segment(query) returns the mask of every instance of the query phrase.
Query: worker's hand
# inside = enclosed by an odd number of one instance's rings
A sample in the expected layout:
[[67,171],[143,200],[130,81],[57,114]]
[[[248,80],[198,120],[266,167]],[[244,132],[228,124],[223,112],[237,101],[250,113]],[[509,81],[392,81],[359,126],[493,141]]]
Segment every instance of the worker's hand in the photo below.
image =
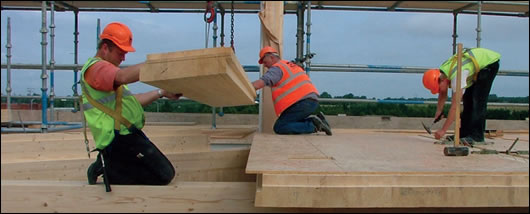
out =
[[161,90],[162,97],[167,97],[169,99],[174,100],[178,100],[182,95],[181,93],[177,93],[177,94],[169,92],[163,89],[159,89]]
[[444,115],[443,114],[442,112],[438,113],[438,111],[434,120],[434,123],[436,123],[442,119]]
[[178,100],[182,95],[182,93],[175,94],[171,93],[165,93],[164,96],[171,100]]
[[434,134],[434,136],[436,139],[440,139],[445,135],[446,131],[442,129],[437,130]]

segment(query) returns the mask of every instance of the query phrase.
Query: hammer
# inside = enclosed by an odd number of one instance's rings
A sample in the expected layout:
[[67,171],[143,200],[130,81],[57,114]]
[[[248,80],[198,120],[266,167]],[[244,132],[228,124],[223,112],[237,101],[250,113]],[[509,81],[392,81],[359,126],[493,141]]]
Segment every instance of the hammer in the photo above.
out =
[[432,134],[431,129],[432,126],[436,123],[441,120],[443,114],[441,114],[436,118],[435,119],[430,126],[426,126],[422,121],[422,124],[425,130],[430,134]]
[[462,54],[462,43],[458,43],[457,60],[457,84],[456,91],[454,99],[456,99],[454,103],[456,103],[455,113],[455,124],[454,147],[444,147],[444,156],[465,156],[469,155],[469,148],[465,146],[459,146],[460,141],[459,136],[460,138],[460,132],[459,130],[461,125],[460,122],[460,105],[462,91],[461,86]]

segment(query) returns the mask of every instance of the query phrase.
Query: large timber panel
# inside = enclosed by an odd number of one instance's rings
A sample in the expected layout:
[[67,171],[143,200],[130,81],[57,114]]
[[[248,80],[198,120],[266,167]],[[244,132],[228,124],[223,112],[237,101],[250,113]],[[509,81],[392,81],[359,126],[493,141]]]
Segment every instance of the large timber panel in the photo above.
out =
[[243,68],[230,47],[220,47],[218,48],[211,48],[173,52],[169,53],[149,54],[145,64],[141,69],[140,74],[140,81],[150,85],[170,91],[174,93],[182,93],[184,96],[196,101],[215,107],[228,106],[253,105],[256,97],[256,93],[247,76]]
[[[261,207],[348,208],[396,208],[441,207],[528,207],[529,180],[528,157],[524,158],[507,155],[483,155],[473,154],[463,157],[449,157],[443,155],[443,148],[447,145],[433,144],[435,140],[411,133],[383,133],[371,131],[354,131],[335,129],[332,137],[321,133],[308,135],[285,135],[255,134],[246,168],[246,173],[257,174],[255,206]],[[495,139],[495,144],[490,146],[505,151],[513,142],[509,139]],[[528,150],[528,137],[523,134],[517,137],[524,139],[514,150]]]

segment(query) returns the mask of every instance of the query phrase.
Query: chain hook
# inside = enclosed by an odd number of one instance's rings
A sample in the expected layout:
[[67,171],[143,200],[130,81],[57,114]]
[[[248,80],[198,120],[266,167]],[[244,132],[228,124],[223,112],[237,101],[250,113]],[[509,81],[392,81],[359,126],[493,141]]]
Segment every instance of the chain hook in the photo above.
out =
[[[215,18],[215,8],[213,6],[213,1],[208,1],[207,4],[207,6],[205,10],[204,17],[204,21],[208,23],[211,23]],[[208,13],[210,13],[210,17],[207,17]]]

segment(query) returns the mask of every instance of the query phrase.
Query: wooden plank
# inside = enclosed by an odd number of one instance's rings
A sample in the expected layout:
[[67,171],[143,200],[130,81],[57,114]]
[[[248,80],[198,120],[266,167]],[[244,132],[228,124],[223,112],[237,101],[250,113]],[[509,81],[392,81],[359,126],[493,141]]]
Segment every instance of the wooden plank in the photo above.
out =
[[314,186],[306,186],[298,184],[285,187],[273,185],[257,188],[255,205],[258,207],[302,207],[325,208],[395,208],[450,207],[529,207],[529,188],[528,183],[525,185],[510,185],[506,184],[492,185],[464,185],[460,184],[452,185],[391,185],[387,184],[377,185],[357,185],[333,187],[327,187],[318,185]]
[[[264,1],[261,5],[261,10],[258,15],[261,22],[261,47],[270,46],[276,49],[280,57],[283,57],[283,42],[284,6],[283,2],[277,1]],[[260,132],[269,134],[274,133],[273,128],[274,124],[277,119],[272,99],[272,92],[270,87],[265,87],[261,89],[260,97],[261,107],[261,117]],[[264,75],[268,69],[263,66],[260,66],[260,74]]]
[[255,207],[253,203],[256,189],[254,182],[179,182],[174,185],[166,186],[141,186],[113,185],[111,193],[105,193],[103,187],[99,185],[87,185],[78,181],[29,181],[1,180],[1,212],[19,212],[23,213],[34,212],[119,212],[127,213],[146,212],[214,212],[241,213],[268,212],[297,213],[320,212],[324,213],[333,212],[402,212],[497,212],[501,213],[512,212],[526,212],[528,207],[518,208],[495,207],[489,208],[450,208],[446,207],[436,208],[390,208],[322,209],[290,208],[271,208]]
[[[246,162],[248,158],[249,149],[242,149],[244,150],[217,151],[186,153],[165,154],[175,167],[176,175],[172,183],[179,181],[211,181],[230,182],[228,181],[240,182],[255,181],[255,175],[245,174]],[[87,181],[86,172],[89,165],[95,161],[95,156],[90,159],[56,160],[10,163],[1,163],[1,180],[34,180]]]
[[13,121],[12,120],[12,118],[9,110],[7,109],[1,109],[1,121],[2,123],[7,122]]
[[[44,139],[52,141],[73,140],[77,140],[84,139],[83,132],[54,132],[52,133],[48,133],[44,134],[40,133],[19,133],[1,134],[0,136],[2,142],[22,142],[31,141],[36,142]],[[93,135],[89,132],[87,134],[88,139],[91,140]]]
[[232,213],[241,212],[271,212],[279,209],[257,208],[253,206],[255,186],[254,182],[180,182],[169,186],[113,185],[111,193],[105,193],[102,185],[88,185],[80,181],[29,181],[1,180],[1,203],[1,212],[8,212],[123,212],[127,213],[146,212],[228,212]]
[[[88,158],[85,145],[83,139],[65,140],[50,140],[45,139],[37,141],[5,142],[1,143],[1,163],[16,162],[22,162],[42,160],[48,160],[77,159]],[[148,138],[164,153],[180,153],[191,152],[210,151],[208,136],[203,134],[189,134],[187,135],[181,134],[179,135],[153,136]],[[93,140],[89,139],[89,147],[91,151],[95,148]],[[98,153],[91,153],[93,158]]]
[[232,49],[228,47],[219,47],[194,50],[180,51],[168,53],[151,54],[147,55],[147,60],[140,72],[140,81],[150,85],[170,91],[174,93],[182,93],[184,96],[196,101],[215,107],[226,106],[254,105],[256,94],[243,68],[235,56]]
[[421,186],[454,186],[458,185],[475,186],[483,186],[488,185],[497,186],[501,185],[522,186],[529,186],[529,174],[524,172],[499,173],[489,172],[479,172],[477,173],[397,173],[379,174],[375,173],[369,174],[281,174],[263,174],[261,178],[262,180],[262,186],[293,186],[295,185],[317,187],[321,188],[326,187],[336,187],[367,186],[382,186],[386,185],[391,186],[410,186],[414,185]]
[[197,125],[197,122],[152,122],[146,121],[145,125],[163,126],[190,126]]
[[[402,1],[397,8],[404,9],[439,9],[454,10],[465,6],[469,4],[473,4],[476,2],[440,1]],[[120,1],[108,1],[104,3],[100,1],[70,1],[67,3],[77,8],[84,9],[91,8],[118,8],[123,9],[130,8],[134,9],[143,8],[147,8],[146,4],[138,2]],[[521,13],[528,12],[528,1],[484,1],[482,4],[482,12],[519,12]],[[313,1],[311,5],[334,6],[369,7],[381,10],[387,9],[393,5],[397,1]],[[151,1],[149,2],[154,8],[165,9],[204,9],[204,2],[198,2],[163,1]],[[40,8],[41,4],[37,1],[2,1],[2,6],[18,6],[35,7]],[[256,3],[236,3],[233,5],[235,9],[256,10],[260,10],[260,4]],[[294,3],[288,3],[284,5],[286,10],[296,10],[297,5]],[[231,8],[231,3],[223,1],[219,3],[225,8]],[[476,12],[477,8],[476,4],[466,9]],[[60,4],[56,4],[56,7],[60,7]]]
[[459,147],[460,141],[460,129],[461,125],[460,116],[461,111],[460,110],[462,95],[461,81],[462,77],[461,78],[462,60],[462,47],[463,47],[461,43],[458,44],[457,57],[457,68],[456,91],[452,89],[454,97],[451,98],[456,100],[452,103],[456,103],[454,117],[455,117],[454,124],[455,135],[454,136],[454,147]]

